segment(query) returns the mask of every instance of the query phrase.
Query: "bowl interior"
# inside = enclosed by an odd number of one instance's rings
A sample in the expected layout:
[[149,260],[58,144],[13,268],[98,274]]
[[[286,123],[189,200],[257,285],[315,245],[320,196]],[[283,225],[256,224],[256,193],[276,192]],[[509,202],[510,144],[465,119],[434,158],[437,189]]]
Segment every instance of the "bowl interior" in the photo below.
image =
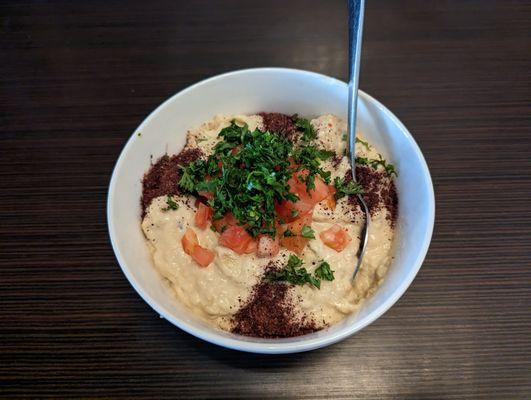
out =
[[250,114],[262,111],[274,111],[311,117],[331,113],[346,119],[347,85],[338,80],[310,72],[275,68],[264,68],[232,72],[209,79],[188,88],[166,101],[147,118],[132,135],[119,157],[110,184],[108,203],[108,219],[111,241],[118,260],[126,276],[137,291],[159,314],[187,332],[216,344],[240,350],[264,353],[284,353],[308,350],[333,343],[359,330],[383,314],[405,291],[418,271],[426,253],[432,233],[434,214],[433,190],[427,166],[418,147],[403,125],[385,107],[361,91],[358,106],[358,126],[362,133],[383,152],[383,156],[396,165],[398,171],[397,186],[399,197],[399,215],[395,240],[395,257],[384,282],[372,298],[366,302],[360,312],[325,330],[301,337],[270,340],[244,337],[214,329],[193,315],[175,299],[154,267],[140,227],[140,214],[141,178],[153,161],[166,153],[178,153],[184,145],[187,131],[218,114]]

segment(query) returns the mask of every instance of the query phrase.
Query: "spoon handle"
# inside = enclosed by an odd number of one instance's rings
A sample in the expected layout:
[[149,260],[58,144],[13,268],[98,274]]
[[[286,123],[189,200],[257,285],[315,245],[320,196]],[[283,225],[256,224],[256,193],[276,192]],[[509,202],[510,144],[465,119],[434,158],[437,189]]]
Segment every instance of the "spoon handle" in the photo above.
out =
[[353,179],[355,180],[355,146],[358,88],[362,35],[365,0],[348,0],[349,16],[349,82],[348,105],[348,126],[349,148],[350,159],[352,170]]
[[[363,20],[365,0],[348,0],[349,14],[349,82],[348,105],[348,126],[349,148],[350,161],[353,181],[356,181],[355,170],[355,148],[358,88],[362,36]],[[360,239],[360,246],[358,250],[356,265],[352,277],[353,282],[361,266],[365,251],[368,243],[370,219],[368,207],[361,194],[356,195],[365,216],[365,222]]]

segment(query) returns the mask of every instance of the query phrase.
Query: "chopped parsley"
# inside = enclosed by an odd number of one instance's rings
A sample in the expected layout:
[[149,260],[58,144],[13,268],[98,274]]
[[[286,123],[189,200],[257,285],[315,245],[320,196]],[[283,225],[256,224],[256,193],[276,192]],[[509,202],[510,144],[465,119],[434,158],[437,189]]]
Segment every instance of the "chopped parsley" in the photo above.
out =
[[315,271],[315,275],[319,278],[323,280],[332,281],[335,279],[333,269],[332,271],[328,262],[323,261],[320,265]]
[[[294,176],[305,185],[308,192],[316,188],[316,178],[327,184],[331,184],[331,173],[322,168],[322,163],[334,156],[334,152],[317,148],[313,140],[318,136],[308,119],[297,118],[295,124],[302,135],[299,143],[294,143],[278,133],[258,130],[251,131],[247,125],[240,126],[233,121],[219,132],[218,141],[213,149],[213,153],[205,159],[201,158],[181,167],[180,189],[185,193],[208,198],[207,203],[214,210],[213,219],[218,220],[231,212],[239,223],[254,237],[260,234],[276,235],[278,222],[284,223],[280,219],[274,206],[286,201],[297,202],[300,197],[291,192],[289,182]],[[335,198],[361,193],[363,188],[355,182],[347,182],[343,179],[335,178],[333,183],[336,189]],[[357,158],[358,163],[376,168],[380,165],[390,174],[396,174],[393,166],[389,164],[380,156],[378,160]],[[313,231],[309,226],[302,229],[301,236],[305,238],[316,238]],[[299,217],[299,212],[295,209],[291,209],[291,217]],[[284,230],[283,235],[288,236],[294,233]],[[168,200],[168,209],[175,209]]]
[[301,140],[304,142],[308,142],[316,138],[317,134],[313,127],[308,119],[298,118],[295,123],[295,125],[298,129],[302,131],[302,135]]
[[388,164],[381,154],[378,154],[379,159],[371,159],[363,157],[356,157],[356,163],[360,165],[365,165],[370,166],[375,169],[376,169],[381,165],[385,171],[389,176],[393,176],[391,175],[399,176],[393,164]]
[[173,199],[171,195],[167,195],[166,201],[167,207],[164,208],[164,211],[172,210],[176,210],[180,207],[179,206]]
[[275,271],[268,274],[266,278],[270,281],[285,281],[292,284],[297,285],[303,285],[307,283],[314,286],[319,289],[321,281],[313,276],[302,266],[303,260],[294,255],[290,255],[287,265],[279,271]]
[[283,236],[286,237],[291,237],[296,235],[291,231],[292,230],[287,229],[283,232]]
[[311,239],[315,239],[315,233],[313,229],[310,226],[304,225],[301,230],[301,236],[304,238]]
[[241,225],[245,225],[248,232],[253,236],[260,234],[276,234],[275,223],[276,216],[275,203],[287,200],[296,202],[298,197],[290,192],[288,182],[294,171],[290,164],[289,157],[293,149],[293,144],[281,136],[270,132],[263,132],[258,130],[250,131],[246,125],[240,127],[233,121],[231,125],[221,130],[218,136],[222,139],[215,145],[213,154],[206,159],[199,159],[182,168],[182,174],[179,186],[186,192],[197,195],[203,192],[210,192],[215,196],[206,203],[214,209],[213,219],[221,218],[230,211]]
[[363,144],[366,148],[368,150],[372,149],[371,148],[370,144],[366,141],[364,141],[360,139],[357,136],[355,139],[356,144],[357,143]]
[[354,195],[363,193],[363,187],[359,183],[352,181],[345,182],[345,178],[336,177],[334,180],[334,185],[336,192],[334,196],[336,200],[348,195]]
[[292,153],[293,160],[299,165],[299,169],[303,169],[309,172],[303,177],[308,191],[315,188],[315,178],[318,174],[326,184],[330,183],[330,179],[331,173],[321,168],[321,162],[327,160],[335,155],[334,151],[330,151],[319,149],[313,145],[309,144],[303,144]]
[[278,281],[284,281],[296,285],[300,285],[309,284],[319,289],[321,285],[321,280],[333,281],[335,278],[333,269],[332,271],[328,262],[322,261],[320,265],[315,271],[314,277],[302,266],[303,260],[294,255],[290,255],[287,265],[281,270],[268,273],[266,279],[273,282]]

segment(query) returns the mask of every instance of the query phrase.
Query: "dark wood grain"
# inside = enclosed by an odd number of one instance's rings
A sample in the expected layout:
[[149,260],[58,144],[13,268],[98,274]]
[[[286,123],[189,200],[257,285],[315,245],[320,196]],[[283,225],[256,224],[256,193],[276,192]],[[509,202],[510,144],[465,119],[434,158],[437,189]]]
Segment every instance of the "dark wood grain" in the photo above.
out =
[[119,2],[107,0],[85,2],[29,1],[1,3],[0,131],[0,398],[325,398],[396,399],[530,398],[531,389],[531,39],[530,35],[531,5],[530,1],[369,1],[367,5],[360,87],[381,100],[401,118],[423,149],[433,175],[437,201],[437,218],[432,244],[423,268],[407,293],[388,313],[362,332],[330,348],[291,356],[256,356],[222,349],[193,338],[158,317],[133,290],[118,267],[108,240],[105,216],[105,198],[112,167],[124,143],[144,116],[171,94],[203,78],[238,68],[275,65],[307,69],[346,79],[346,4],[342,1],[209,1]]

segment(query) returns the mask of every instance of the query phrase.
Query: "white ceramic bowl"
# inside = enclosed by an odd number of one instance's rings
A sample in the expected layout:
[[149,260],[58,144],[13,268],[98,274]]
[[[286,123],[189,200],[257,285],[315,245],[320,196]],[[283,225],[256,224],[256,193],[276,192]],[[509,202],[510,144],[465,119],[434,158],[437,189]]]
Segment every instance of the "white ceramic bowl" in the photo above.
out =
[[141,178],[150,166],[151,156],[155,160],[166,153],[177,153],[184,146],[186,131],[219,114],[250,114],[262,111],[273,111],[310,117],[331,113],[346,119],[347,109],[347,84],[333,78],[306,71],[278,68],[257,68],[226,73],[200,82],[178,93],[165,102],[149,115],[132,135],[121,153],[112,175],[108,195],[107,214],[110,237],[115,254],[126,277],[138,293],[156,312],[181,329],[197,337],[218,345],[243,351],[261,353],[290,353],[311,350],[335,343],[353,334],[374,321],[392,306],[408,288],[421,266],[429,246],[434,222],[434,197],[432,184],[428,168],[421,152],[413,138],[401,122],[387,109],[372,97],[360,91],[358,110],[358,126],[365,136],[381,150],[389,161],[396,165],[399,174],[396,182],[399,198],[399,215],[396,233],[396,254],[385,280],[374,295],[365,303],[360,312],[327,329],[303,336],[285,339],[262,339],[241,336],[217,330],[200,320],[172,297],[153,265],[140,225]]

